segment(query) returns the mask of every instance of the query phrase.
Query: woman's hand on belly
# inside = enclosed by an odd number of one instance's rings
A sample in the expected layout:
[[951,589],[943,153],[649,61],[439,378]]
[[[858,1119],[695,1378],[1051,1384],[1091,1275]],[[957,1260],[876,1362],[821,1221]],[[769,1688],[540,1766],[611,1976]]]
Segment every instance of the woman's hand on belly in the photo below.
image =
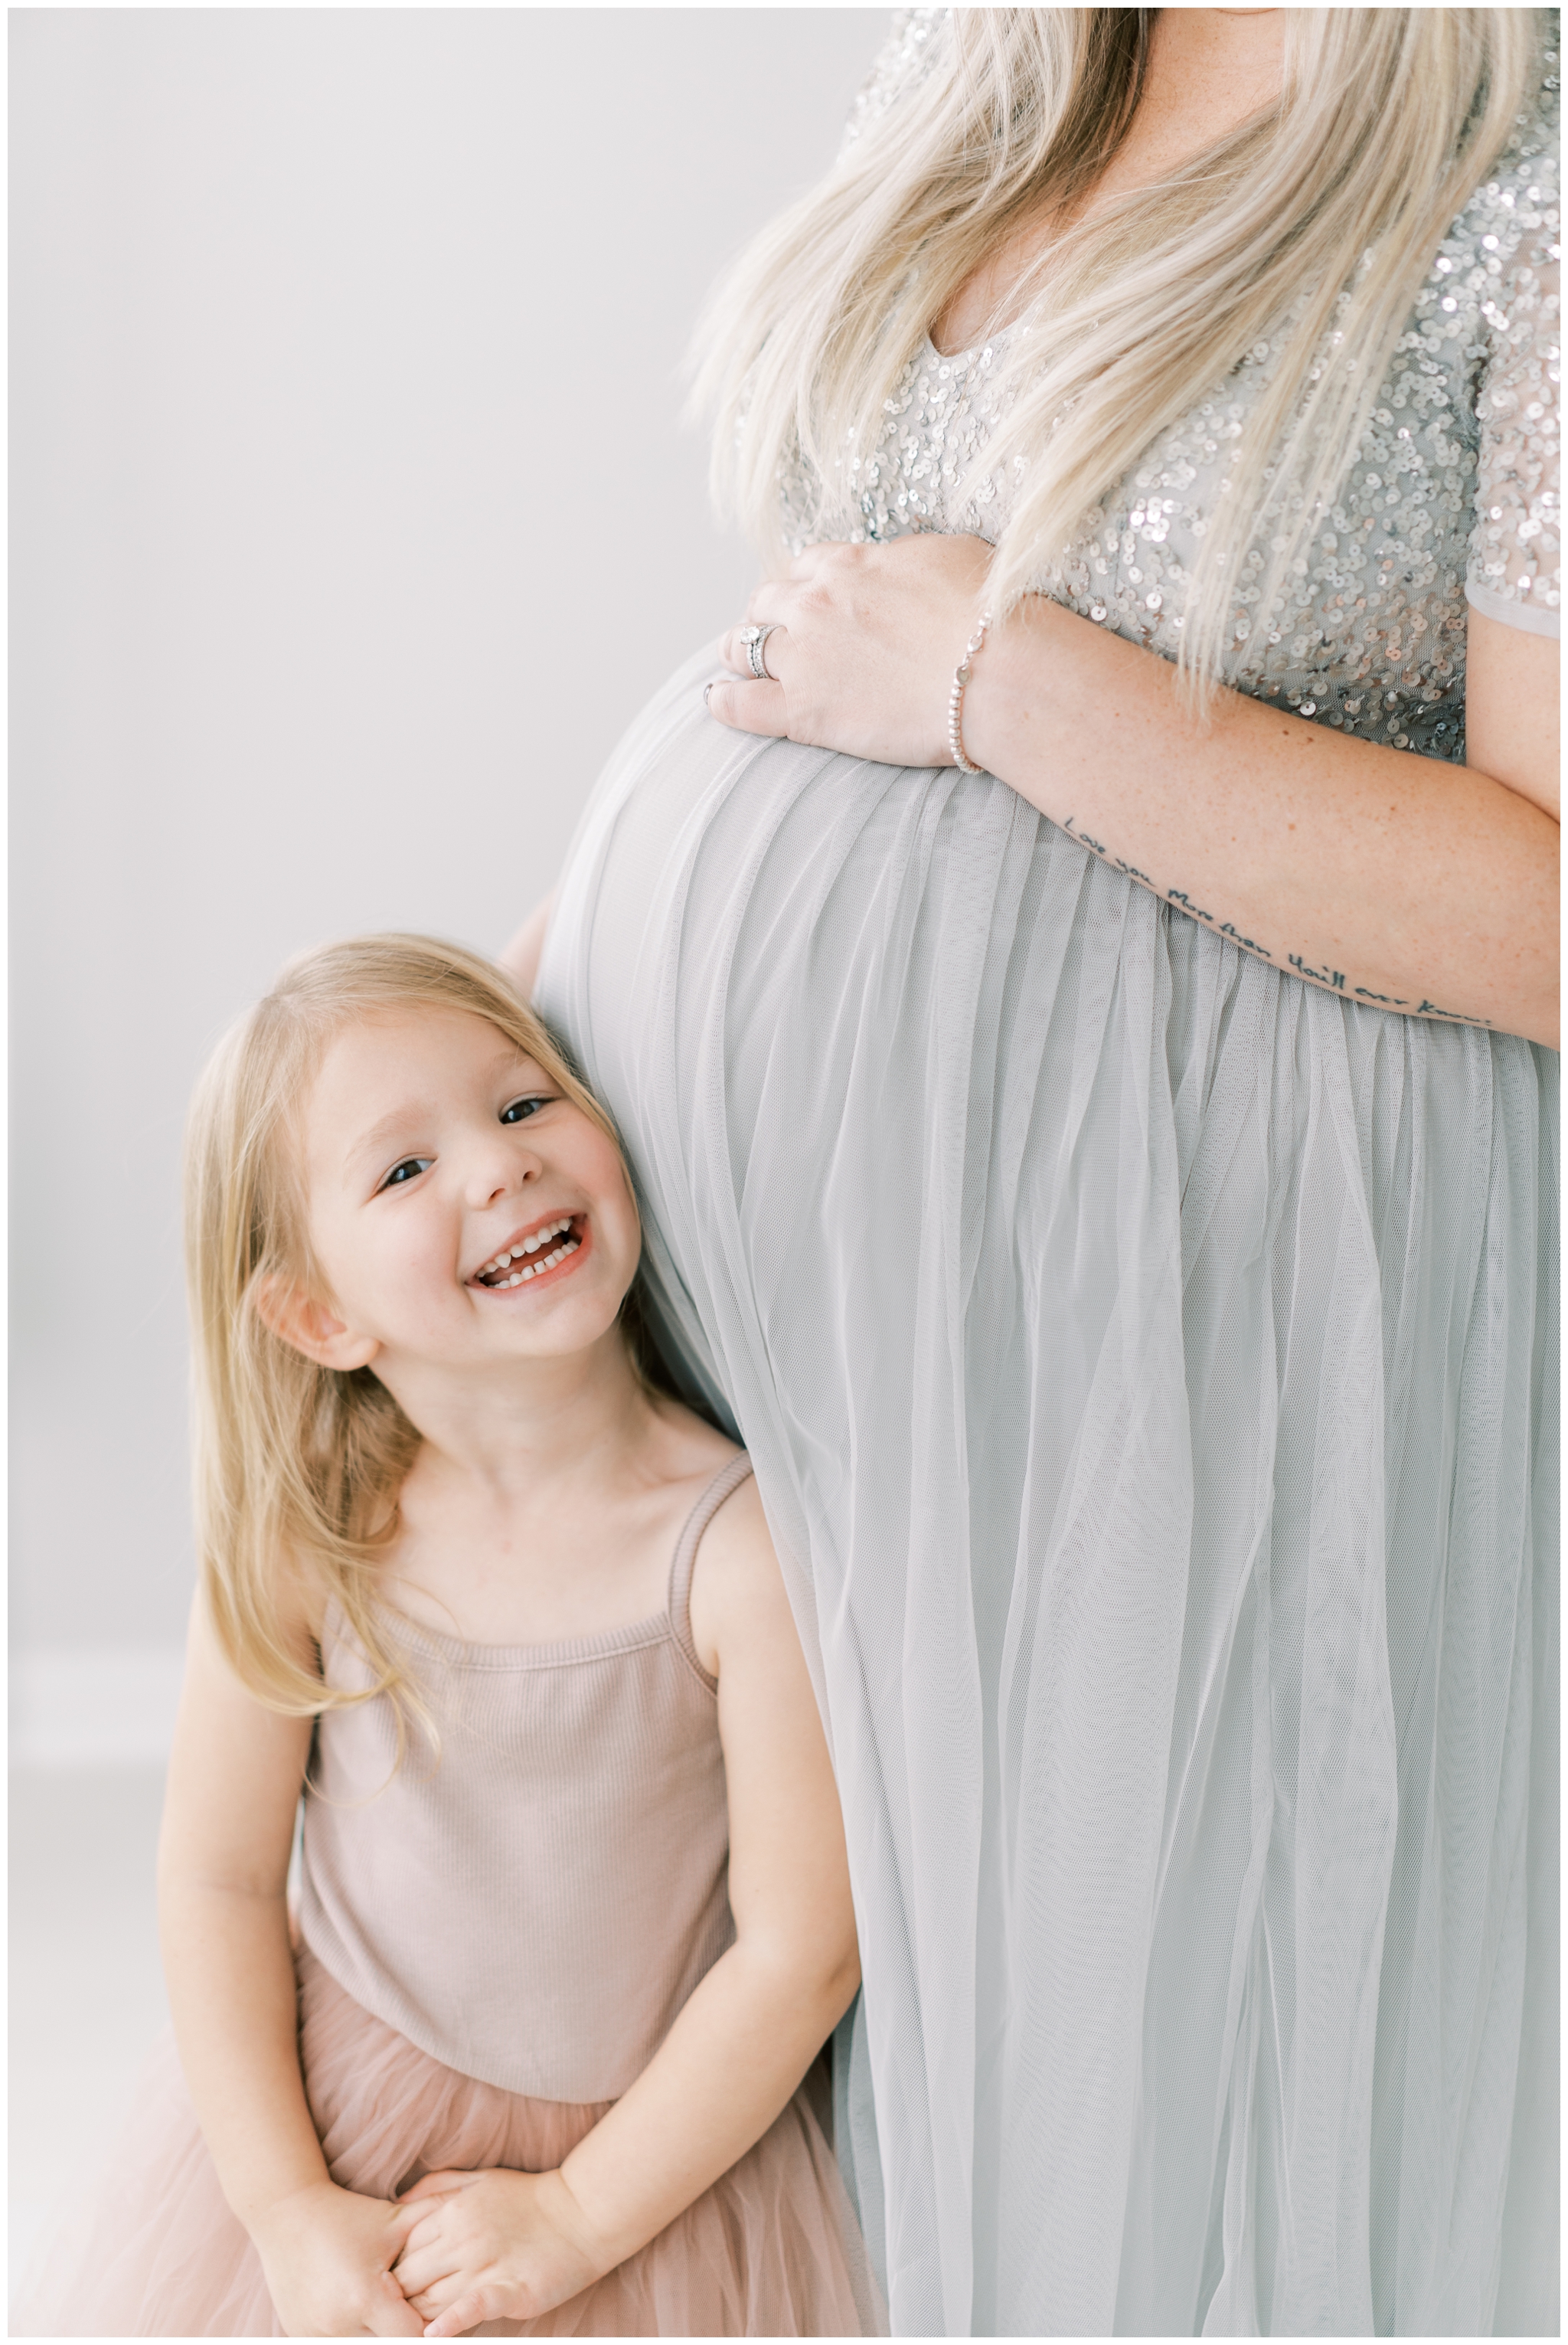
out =
[[723,639],[723,656],[734,675],[709,687],[709,713],[737,729],[789,739],[896,766],[926,767],[952,764],[947,740],[947,701],[954,669],[977,616],[993,548],[979,537],[926,533],[883,544],[823,544],[793,561],[785,576],[764,583],[747,606],[750,623],[772,627],[763,652],[770,681],[754,679],[741,627]]
[[[1169,661],[1035,594],[987,634],[962,703],[966,754],[1131,881],[1280,971],[1361,1005],[1557,1042],[1557,824],[1554,818],[1556,645],[1481,622],[1472,630],[1471,658],[1481,726],[1466,766],[1355,738],[1227,686],[1201,716],[1184,704]],[[750,681],[743,630],[724,638],[724,658],[736,675],[710,688],[709,711],[725,724],[895,765],[949,766],[946,698],[983,598],[990,549],[980,538],[922,534],[886,544],[815,547],[751,598],[752,622],[772,626],[763,655],[774,681]],[[1501,724],[1497,704],[1523,701],[1531,722]]]

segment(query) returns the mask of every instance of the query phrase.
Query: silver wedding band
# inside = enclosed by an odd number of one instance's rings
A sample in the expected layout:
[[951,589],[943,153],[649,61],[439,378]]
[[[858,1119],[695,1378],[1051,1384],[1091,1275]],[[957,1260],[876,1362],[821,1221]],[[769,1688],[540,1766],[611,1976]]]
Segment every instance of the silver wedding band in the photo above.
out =
[[765,624],[751,624],[742,629],[742,639],[746,648],[746,655],[751,673],[756,680],[774,680],[765,665],[764,648],[767,638],[774,630],[777,622]]

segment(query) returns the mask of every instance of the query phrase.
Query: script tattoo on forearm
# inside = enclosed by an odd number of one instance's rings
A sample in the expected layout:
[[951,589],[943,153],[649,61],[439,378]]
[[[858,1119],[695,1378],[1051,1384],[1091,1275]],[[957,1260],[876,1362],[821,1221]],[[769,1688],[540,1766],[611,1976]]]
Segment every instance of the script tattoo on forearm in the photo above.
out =
[[1292,951],[1281,957],[1272,949],[1241,933],[1231,922],[1217,920],[1213,913],[1193,903],[1187,890],[1165,887],[1084,830],[1072,817],[1060,826],[1071,837],[1112,868],[1149,889],[1158,898],[1206,925],[1240,949],[1271,966],[1292,972],[1309,983],[1369,1005],[1464,1026],[1488,1029],[1492,1021],[1446,1010],[1423,998],[1419,1003],[1408,998],[1396,997],[1360,985],[1351,985],[1344,971],[1312,965],[1306,958]]

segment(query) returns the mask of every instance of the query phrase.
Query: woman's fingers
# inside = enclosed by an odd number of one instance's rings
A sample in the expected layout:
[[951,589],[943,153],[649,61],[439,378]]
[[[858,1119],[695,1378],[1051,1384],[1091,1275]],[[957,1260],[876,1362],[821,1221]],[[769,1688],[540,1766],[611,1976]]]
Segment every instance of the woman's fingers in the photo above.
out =
[[794,566],[789,577],[774,577],[762,580],[752,593],[746,606],[745,617],[748,623],[757,624],[787,624],[799,598],[800,586],[794,582]]
[[[757,680],[751,658],[750,641],[753,627],[749,624],[730,629],[721,640],[720,652],[725,665],[744,679]],[[787,632],[779,622],[768,622],[761,648],[762,660],[768,676],[774,681],[782,680],[777,658],[787,639]]]
[[713,681],[704,688],[704,700],[710,714],[731,727],[774,738],[788,736],[788,722],[784,688],[776,683],[723,679]]

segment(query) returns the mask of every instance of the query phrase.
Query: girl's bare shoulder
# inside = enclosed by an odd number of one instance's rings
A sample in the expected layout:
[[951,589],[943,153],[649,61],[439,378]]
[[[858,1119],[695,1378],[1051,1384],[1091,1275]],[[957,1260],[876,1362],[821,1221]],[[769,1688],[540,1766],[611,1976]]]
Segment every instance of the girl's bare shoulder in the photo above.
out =
[[[660,1394],[654,1404],[658,1430],[660,1471],[673,1490],[690,1497],[693,1503],[723,1467],[742,1454],[740,1446],[692,1408],[669,1396]],[[728,1501],[720,1512],[728,1512]]]
[[[748,1476],[727,1495],[703,1531],[693,1574],[690,1611],[693,1638],[704,1668],[713,1676],[721,1676],[724,1654],[743,1642],[795,1635],[793,1618],[755,1476]],[[730,1456],[739,1454],[732,1443]]]

